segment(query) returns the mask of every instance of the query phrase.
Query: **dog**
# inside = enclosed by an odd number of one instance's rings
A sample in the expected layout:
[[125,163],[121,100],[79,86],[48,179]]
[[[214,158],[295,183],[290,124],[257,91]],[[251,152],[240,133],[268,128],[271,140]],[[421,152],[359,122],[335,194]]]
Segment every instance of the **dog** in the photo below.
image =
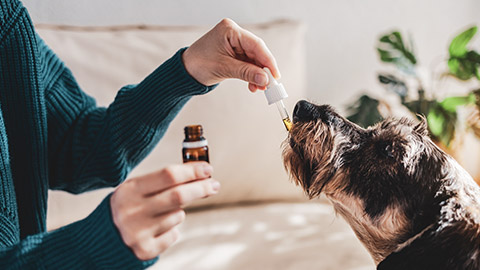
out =
[[311,199],[323,193],[331,201],[336,212],[348,222],[356,235],[370,253],[379,270],[447,269],[452,270],[480,269],[480,189],[469,174],[452,158],[435,145],[429,137],[426,120],[416,123],[406,118],[385,120],[372,127],[364,129],[341,116],[328,105],[319,106],[303,100],[296,104],[293,116],[293,126],[284,144],[283,156],[285,166],[294,182],[301,187]]

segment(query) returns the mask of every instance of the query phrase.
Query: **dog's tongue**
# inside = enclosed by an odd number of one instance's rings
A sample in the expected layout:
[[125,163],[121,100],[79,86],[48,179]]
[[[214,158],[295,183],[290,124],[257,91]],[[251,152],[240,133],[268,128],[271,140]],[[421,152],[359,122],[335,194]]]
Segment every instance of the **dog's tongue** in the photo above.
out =
[[266,66],[264,69],[268,75],[269,79],[269,83],[266,90],[264,92],[269,106],[270,104],[276,104],[280,114],[283,122],[287,131],[290,131],[292,124],[290,118],[283,102],[283,99],[287,98],[288,96],[284,87],[283,84],[277,82],[271,73],[271,72]]

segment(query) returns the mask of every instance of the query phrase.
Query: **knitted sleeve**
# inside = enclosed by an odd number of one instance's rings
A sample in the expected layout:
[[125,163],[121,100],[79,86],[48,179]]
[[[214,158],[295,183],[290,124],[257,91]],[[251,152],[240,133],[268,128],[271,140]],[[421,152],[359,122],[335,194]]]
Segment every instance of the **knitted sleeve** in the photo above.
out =
[[140,261],[124,243],[112,220],[109,201],[109,195],[88,217],[54,231],[32,235],[16,243],[10,243],[15,230],[11,224],[0,216],[0,269],[10,270],[17,269],[67,269],[71,270],[76,269],[144,269],[156,262],[158,258],[147,261]]
[[[11,93],[2,100],[0,116],[5,108],[34,106],[39,111],[26,117],[27,110],[8,110],[9,119],[16,125],[10,125],[10,129],[32,126],[42,136],[19,138],[26,141],[41,138],[37,143],[43,147],[31,148],[44,150],[48,130],[49,177],[51,186],[77,192],[106,185],[113,185],[124,179],[127,172],[145,156],[164,133],[169,123],[190,96],[208,92],[211,88],[198,83],[185,72],[181,59],[181,50],[138,85],[126,87],[120,91],[115,101],[107,108],[97,108],[94,101],[80,90],[70,72],[33,32],[33,27],[26,11],[18,0],[0,0],[0,63],[2,68],[0,78],[2,93]],[[144,269],[156,260],[140,261],[123,242],[113,222],[108,197],[86,218],[51,232],[44,232],[44,211],[32,217],[23,215],[19,223],[18,215],[35,212],[19,211],[30,207],[45,208],[46,201],[40,197],[48,186],[45,179],[20,179],[14,182],[11,178],[10,162],[18,164],[25,161],[8,158],[10,151],[6,142],[15,136],[6,137],[3,122],[0,134],[1,161],[0,198],[0,269]],[[13,182],[18,191],[38,186],[38,196],[20,198],[13,188]],[[43,170],[44,156],[36,160]],[[24,150],[23,145],[16,144],[18,151]],[[26,94],[25,99],[17,99],[17,95]],[[37,157],[34,150],[25,154]],[[48,127],[43,126],[45,117],[48,121]],[[37,221],[39,226],[28,226]],[[28,234],[24,231],[42,232]],[[178,80],[177,84],[172,83],[173,78]],[[18,208],[16,202],[24,203]],[[43,125],[33,125],[39,121]],[[19,106],[17,100],[23,101]]]
[[47,70],[45,77],[47,107],[50,183],[50,188],[66,190],[75,193],[107,186],[114,186],[124,180],[131,169],[147,155],[164,134],[169,124],[192,95],[204,94],[214,88],[205,86],[199,83],[186,72],[181,57],[184,49],[179,50],[174,56],[161,65],[151,74],[138,84],[123,87],[118,93],[113,103],[107,108],[96,107],[94,99],[88,96],[80,89],[71,73],[47,46],[39,38],[39,48],[46,64],[41,70]]

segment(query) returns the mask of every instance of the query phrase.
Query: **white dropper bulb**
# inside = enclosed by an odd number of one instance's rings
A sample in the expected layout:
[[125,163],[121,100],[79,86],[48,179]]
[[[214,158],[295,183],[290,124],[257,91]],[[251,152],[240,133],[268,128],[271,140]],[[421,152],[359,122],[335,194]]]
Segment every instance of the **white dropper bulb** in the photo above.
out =
[[269,82],[265,91],[265,95],[269,106],[270,105],[275,103],[284,123],[284,124],[288,132],[290,129],[292,124],[287,111],[283,102],[283,99],[287,98],[288,96],[285,89],[282,84],[277,82],[277,81],[273,76],[270,70],[266,66],[264,69],[268,76]]

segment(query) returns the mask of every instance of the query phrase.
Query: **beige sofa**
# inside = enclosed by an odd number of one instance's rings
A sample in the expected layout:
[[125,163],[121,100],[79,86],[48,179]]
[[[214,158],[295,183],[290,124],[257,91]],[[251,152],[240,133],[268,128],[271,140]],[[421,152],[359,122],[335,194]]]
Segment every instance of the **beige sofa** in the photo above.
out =
[[[173,270],[182,269],[351,269],[375,269],[371,259],[348,226],[340,217],[336,217],[330,205],[323,199],[312,202],[306,201],[302,191],[290,182],[281,162],[281,144],[287,134],[275,107],[268,106],[262,93],[250,94],[245,83],[237,80],[227,80],[211,93],[193,98],[184,108],[168,129],[167,133],[152,153],[132,172],[132,176],[157,170],[168,164],[181,162],[181,143],[183,139],[183,126],[190,124],[202,124],[209,142],[211,162],[215,169],[214,177],[222,183],[221,193],[215,197],[201,201],[189,207],[186,221],[181,227],[182,236],[177,244],[161,255],[161,259],[151,269]],[[114,98],[117,90],[124,85],[138,82],[181,47],[187,46],[209,29],[204,27],[153,27],[135,26],[83,28],[38,25],[38,32],[66,63],[72,69],[84,91],[95,97],[100,106],[107,106]],[[265,41],[277,59],[283,76],[281,80],[290,96],[285,102],[290,112],[298,98],[308,98],[305,86],[304,24],[288,21],[279,21],[261,25],[246,26]],[[75,196],[60,191],[50,192],[47,228],[54,229],[87,216],[111,189],[107,189]]]

